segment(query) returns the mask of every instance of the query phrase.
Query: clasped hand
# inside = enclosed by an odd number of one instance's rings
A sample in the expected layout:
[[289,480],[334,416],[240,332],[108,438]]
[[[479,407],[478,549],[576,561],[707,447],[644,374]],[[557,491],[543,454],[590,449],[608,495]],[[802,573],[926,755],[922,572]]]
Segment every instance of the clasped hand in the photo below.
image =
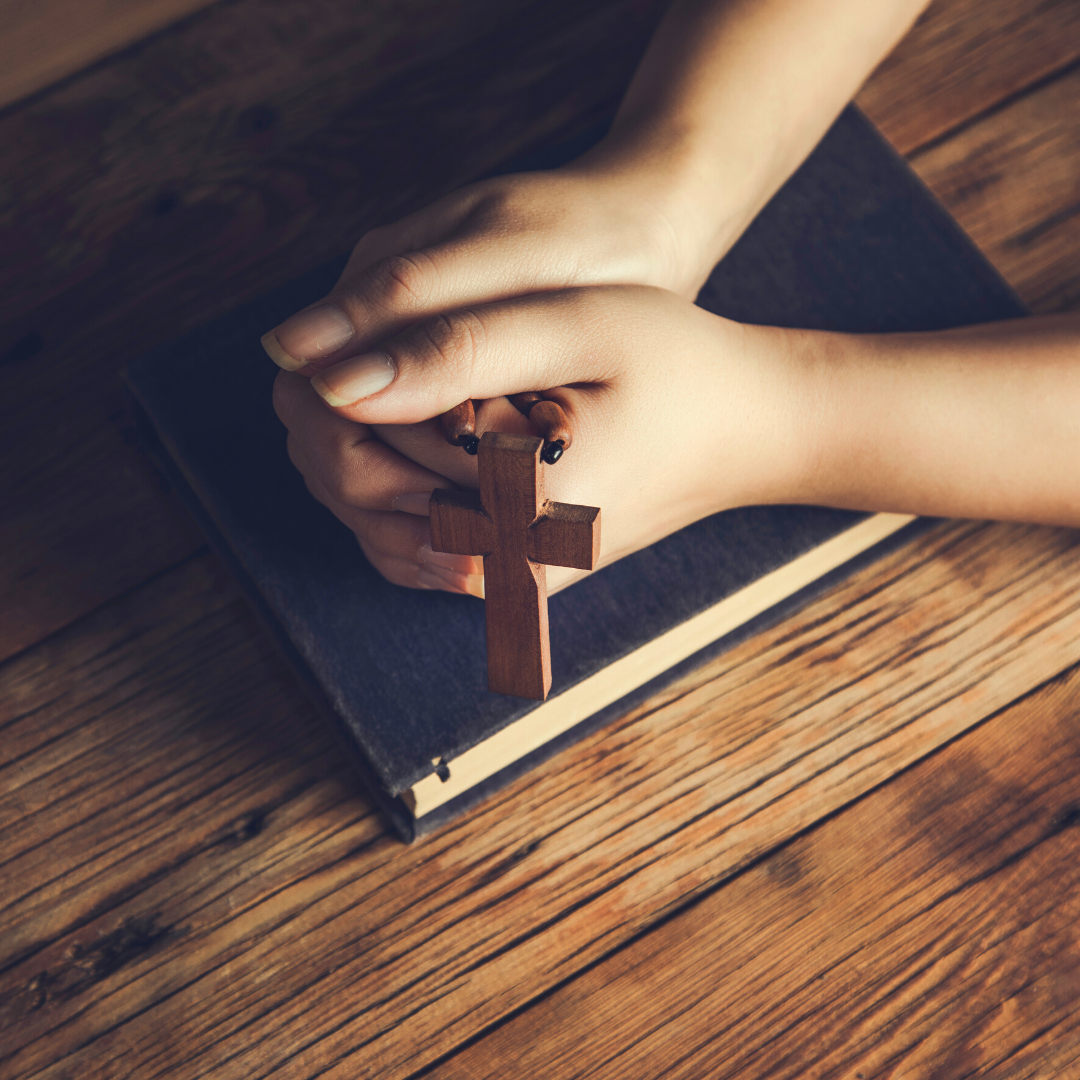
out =
[[[312,494],[355,533],[368,559],[388,580],[402,585],[482,594],[482,560],[432,552],[426,517],[427,496],[434,487],[477,486],[476,459],[445,443],[433,418],[467,398],[478,400],[477,429],[527,433],[529,425],[504,395],[542,389],[561,404],[574,430],[574,448],[546,474],[549,497],[603,507],[602,564],[608,563],[720,508],[780,497],[789,477],[792,419],[780,405],[795,368],[783,332],[734,324],[697,308],[689,301],[711,268],[711,253],[674,227],[679,215],[621,176],[607,179],[572,169],[484,181],[362,239],[331,296],[289,320],[264,340],[268,350],[284,369],[275,384],[274,405],[288,432],[288,451]],[[580,571],[549,568],[549,585],[556,590],[582,575]]]

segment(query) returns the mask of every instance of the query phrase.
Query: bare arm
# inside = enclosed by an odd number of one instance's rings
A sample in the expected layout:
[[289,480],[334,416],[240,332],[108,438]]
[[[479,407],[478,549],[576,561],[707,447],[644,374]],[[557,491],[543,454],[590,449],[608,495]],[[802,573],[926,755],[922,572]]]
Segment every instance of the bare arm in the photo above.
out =
[[[425,549],[427,491],[450,482],[475,486],[475,459],[448,445],[428,419],[465,398],[480,399],[479,430],[520,430],[525,421],[503,397],[534,385],[560,387],[550,392],[570,417],[575,447],[548,476],[552,498],[604,506],[603,562],[610,562],[712,512],[746,504],[812,503],[859,509],[1020,520],[1080,526],[1080,317],[1034,319],[926,334],[850,335],[741,325],[715,316],[666,291],[623,286],[565,290],[488,305],[418,326],[382,344],[377,352],[330,368],[320,379],[337,401],[332,415],[298,375],[280,375],[276,395],[279,414],[290,430],[290,450],[315,494],[356,532],[371,559],[389,579],[405,584],[480,593],[478,561]],[[372,362],[391,374],[387,387],[369,393],[364,369]],[[581,572],[551,569],[551,587],[562,587]],[[328,435],[337,450],[312,455]],[[663,433],[662,441],[641,437],[642,431]],[[402,463],[386,467],[395,450]]]
[[792,476],[800,501],[864,509],[896,510],[933,515],[1014,520],[1080,526],[1080,316],[1070,315],[1024,319],[942,332],[872,336],[789,334],[793,364],[802,371],[804,468]]
[[670,197],[666,205],[677,233],[708,238],[696,269],[707,274],[786,179],[794,172],[872,71],[907,31],[929,0],[689,0],[676,0],[658,29],[629,88],[608,138],[582,160],[618,169],[645,168],[661,180]]

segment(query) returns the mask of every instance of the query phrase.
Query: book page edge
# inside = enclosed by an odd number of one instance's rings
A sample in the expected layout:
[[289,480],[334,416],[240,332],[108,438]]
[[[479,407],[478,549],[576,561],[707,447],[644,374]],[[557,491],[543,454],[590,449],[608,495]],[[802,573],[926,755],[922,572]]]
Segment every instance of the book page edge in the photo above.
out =
[[877,513],[755,581],[590,676],[449,762],[450,776],[445,782],[432,773],[401,795],[415,818],[422,817],[528,754],[723,636],[845,563],[916,519],[914,515]]

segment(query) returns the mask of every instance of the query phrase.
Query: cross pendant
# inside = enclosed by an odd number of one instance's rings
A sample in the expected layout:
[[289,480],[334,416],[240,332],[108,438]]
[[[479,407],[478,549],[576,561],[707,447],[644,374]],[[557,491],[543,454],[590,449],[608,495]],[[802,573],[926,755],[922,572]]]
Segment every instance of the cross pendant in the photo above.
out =
[[480,491],[435,489],[429,505],[432,550],[484,557],[488,682],[491,692],[545,700],[551,684],[546,578],[546,564],[592,570],[598,561],[600,541],[600,509],[546,500],[539,454],[544,443],[540,438],[488,432],[480,440],[478,456]]

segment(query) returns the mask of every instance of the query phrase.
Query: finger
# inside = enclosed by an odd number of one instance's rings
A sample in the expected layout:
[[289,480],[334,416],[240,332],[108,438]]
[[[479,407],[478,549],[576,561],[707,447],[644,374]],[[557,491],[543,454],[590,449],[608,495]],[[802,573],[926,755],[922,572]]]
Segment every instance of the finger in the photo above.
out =
[[445,590],[474,596],[480,599],[485,599],[485,580],[483,574],[466,574],[438,567],[431,567],[422,564],[417,579],[422,585],[434,588],[441,588]]
[[354,249],[331,295],[338,295],[350,291],[350,284],[370,267],[389,257],[400,253],[423,249],[441,243],[468,219],[478,202],[483,198],[482,185],[476,185],[453,193],[394,222],[371,230],[363,236]]
[[[617,352],[597,339],[596,305],[609,290],[591,289],[531,296],[430,318],[388,341],[380,350],[363,354],[325,369],[312,379],[312,386],[340,416],[365,424],[412,424],[440,414],[468,398],[485,399],[571,383],[610,381],[618,373]],[[632,289],[609,292],[606,315],[618,322]],[[626,311],[627,322],[632,322],[632,312]]]
[[[319,366],[356,351],[377,338],[395,332],[409,323],[403,311],[397,316],[373,307],[370,312],[361,306],[364,291],[397,290],[396,266],[403,253],[419,251],[442,240],[469,215],[479,196],[467,190],[449,196],[394,223],[371,230],[358,242],[338,282],[330,294],[298,312],[262,336],[262,343],[269,356],[284,370],[318,371]],[[355,318],[360,303],[361,317]]]
[[350,421],[327,410],[308,380],[283,371],[275,382],[274,405],[279,417],[289,430],[290,455],[299,469],[296,452],[301,449],[307,470],[317,475],[323,487],[337,502],[361,509],[391,510],[395,497],[405,492],[430,491],[437,487],[453,487],[452,483],[442,475],[423,466],[377,439],[369,427]]
[[444,572],[451,576],[483,575],[482,558],[435,551],[431,549],[429,524],[426,518],[402,512],[354,511],[349,516],[349,525],[365,547],[387,556],[415,561],[433,572]]
[[[302,428],[317,425],[319,416],[326,416],[326,410],[320,406],[317,396],[312,395],[310,380],[289,372],[281,371],[276,376],[272,391],[272,403],[277,417],[290,432],[299,433]],[[362,425],[347,421],[327,426],[327,430],[343,434],[348,432],[348,437],[359,441],[369,436],[368,429]]]
[[[426,519],[391,512],[363,511],[337,501],[323,486],[307,465],[300,450],[293,450],[291,454],[312,496],[333,512],[340,521],[353,532],[365,556],[390,582],[416,588],[431,588],[437,586],[419,581],[420,570],[427,568],[429,574],[438,569],[421,561],[421,552],[430,551],[430,532]],[[467,565],[452,568],[459,573],[469,574],[474,570],[471,559]],[[460,591],[454,582],[442,581],[451,591]]]
[[407,512],[361,510],[339,501],[325,488],[306,462],[301,451],[294,450],[294,463],[301,472],[312,495],[338,517],[357,537],[366,551],[374,551],[388,558],[395,558],[425,566],[429,571],[448,575],[451,582],[457,582],[458,578],[483,574],[483,558],[434,551],[431,547],[428,517]]
[[[364,555],[375,569],[390,583],[410,588],[429,589],[442,587],[420,581],[421,565],[417,562],[398,558],[367,548],[361,539],[359,545]],[[451,586],[445,591],[456,591]]]
[[360,546],[365,555],[377,571],[391,583],[413,588],[434,589],[484,598],[483,575],[456,574],[440,569],[433,569],[424,565],[387,555],[367,547],[362,540]]
[[445,311],[503,300],[524,294],[589,284],[631,283],[650,279],[648,254],[631,246],[628,254],[619,243],[600,253],[582,243],[582,223],[568,223],[563,198],[555,191],[539,192],[524,176],[514,185],[505,179],[474,185],[419,213],[415,221],[397,223],[384,234],[371,236],[328,297],[316,306],[286,321],[263,340],[268,352],[287,370],[314,363],[312,371],[360,351],[420,320]]
[[[623,235],[610,236],[610,206],[597,194],[582,200],[580,188],[553,180],[551,174],[524,174],[476,183],[421,212],[415,224],[402,222],[394,226],[396,246],[378,247],[373,243],[340,280],[328,298],[356,329],[356,353],[364,343],[377,341],[424,318],[461,307],[491,303],[521,295],[586,285],[650,282],[656,255],[641,244],[627,244]],[[568,191],[576,192],[572,210],[568,204]]]

